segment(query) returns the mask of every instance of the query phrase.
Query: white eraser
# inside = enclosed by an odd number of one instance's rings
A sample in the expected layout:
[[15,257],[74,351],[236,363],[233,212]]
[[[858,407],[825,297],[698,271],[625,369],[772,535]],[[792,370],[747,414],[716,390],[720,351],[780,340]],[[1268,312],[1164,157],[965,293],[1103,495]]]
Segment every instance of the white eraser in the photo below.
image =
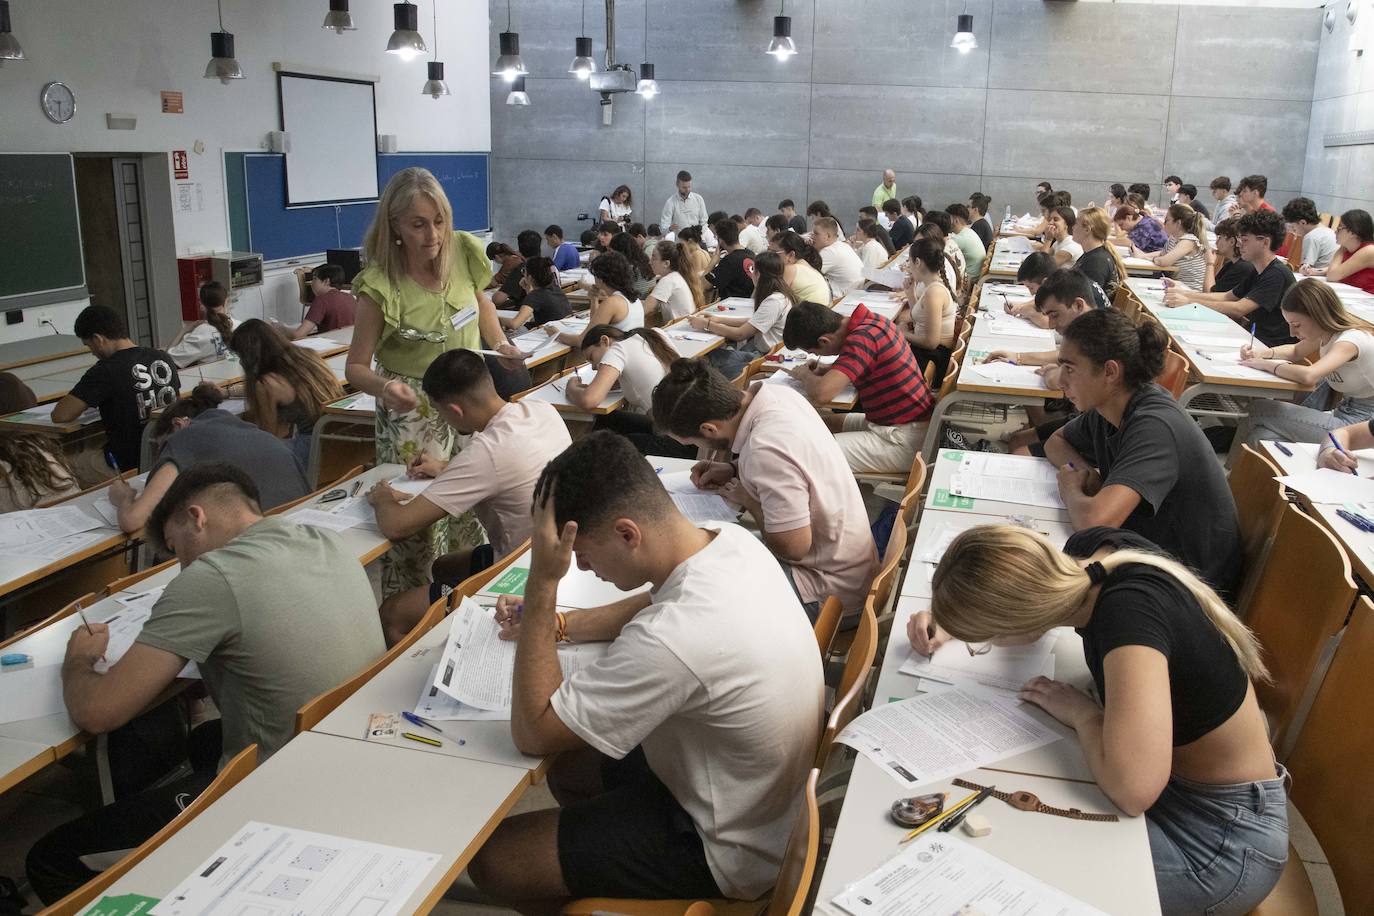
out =
[[988,835],[992,832],[992,827],[990,822],[986,817],[976,814],[970,814],[966,816],[961,825],[963,831],[970,836],[975,837],[982,837]]

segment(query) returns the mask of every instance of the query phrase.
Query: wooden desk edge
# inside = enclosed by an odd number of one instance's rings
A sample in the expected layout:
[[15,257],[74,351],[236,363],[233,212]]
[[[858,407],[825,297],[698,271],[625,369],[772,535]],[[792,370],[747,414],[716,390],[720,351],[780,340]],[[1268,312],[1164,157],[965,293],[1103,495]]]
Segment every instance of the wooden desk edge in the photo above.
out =
[[67,557],[53,561],[47,565],[17,578],[0,584],[0,597],[4,597],[34,582],[81,562],[107,552],[112,552],[117,549],[123,549],[131,544],[133,540],[127,535],[122,533],[117,536],[93,545]]

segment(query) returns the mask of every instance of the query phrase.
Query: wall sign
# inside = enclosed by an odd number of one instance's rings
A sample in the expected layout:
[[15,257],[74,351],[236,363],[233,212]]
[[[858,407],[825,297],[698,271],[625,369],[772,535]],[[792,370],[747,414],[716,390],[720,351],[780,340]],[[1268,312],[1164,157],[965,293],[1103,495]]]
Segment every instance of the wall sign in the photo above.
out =
[[174,180],[180,181],[189,179],[189,173],[188,156],[186,150],[174,150],[172,153],[172,164],[174,176]]
[[161,109],[162,113],[167,113],[182,114],[184,110],[183,107],[183,93],[180,91],[161,91]]

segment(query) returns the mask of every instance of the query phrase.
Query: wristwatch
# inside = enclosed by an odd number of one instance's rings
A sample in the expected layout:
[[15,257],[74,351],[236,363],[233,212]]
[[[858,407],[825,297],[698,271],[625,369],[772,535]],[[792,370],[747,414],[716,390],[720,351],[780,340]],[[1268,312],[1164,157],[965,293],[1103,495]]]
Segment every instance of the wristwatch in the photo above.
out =
[[[1072,819],[1099,822],[1116,822],[1120,819],[1116,814],[1088,813],[1076,808],[1067,809],[1054,807],[1043,804],[1034,793],[1026,791],[1005,792],[994,789],[988,794],[1020,810],[1054,815]],[[953,779],[954,785],[973,790],[982,791],[987,787],[962,779]]]

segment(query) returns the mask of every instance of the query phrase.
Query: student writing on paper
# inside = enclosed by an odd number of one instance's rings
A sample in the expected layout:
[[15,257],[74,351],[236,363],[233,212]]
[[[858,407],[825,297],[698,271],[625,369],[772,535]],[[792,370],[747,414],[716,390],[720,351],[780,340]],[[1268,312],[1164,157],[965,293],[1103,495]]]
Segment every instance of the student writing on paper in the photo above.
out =
[[1058,359],[1062,389],[1081,413],[1045,441],[1045,455],[1058,469],[1059,491],[1076,530],[1101,526],[1124,528],[1144,536],[1194,569],[1222,595],[1232,596],[1240,578],[1242,558],[1237,511],[1224,474],[1202,429],[1154,379],[1162,370],[1169,337],[1156,322],[1143,322],[1138,328],[1118,310],[1098,308],[1079,316],[1065,329]]
[[509,403],[497,393],[484,360],[477,354],[460,350],[441,354],[424,373],[424,391],[443,421],[459,435],[472,436],[465,448],[446,463],[422,452],[408,462],[407,476],[433,479],[420,495],[410,499],[384,482],[377,483],[367,494],[381,532],[390,539],[409,538],[446,517],[459,517],[470,510],[475,513],[491,541],[471,546],[467,558],[450,555],[443,564],[445,575],[432,583],[392,595],[383,602],[380,611],[383,631],[390,646],[405,636],[431,604],[464,579],[496,563],[525,541],[530,535],[530,502],[538,475],[571,442],[566,426],[553,405],[531,398]]
[[860,305],[847,317],[815,302],[802,302],[789,312],[784,331],[785,346],[819,355],[839,357],[826,369],[801,364],[787,371],[803,385],[813,404],[828,404],[852,383],[866,412],[853,412],[836,419],[837,440],[853,471],[876,473],[908,472],[923,440],[934,402],[915,357],[894,322]]
[[[32,508],[37,505],[75,494],[80,488],[74,472],[67,463],[61,452],[52,448],[53,439],[42,435],[7,430],[0,437],[0,513]],[[11,373],[4,372],[0,374],[0,416],[35,407],[36,396],[23,382]]]
[[[1307,406],[1269,398],[1251,399],[1248,416],[1238,431],[1235,442],[1255,445],[1264,440],[1326,443],[1329,431],[1374,417],[1374,336],[1369,325],[1349,314],[1331,286],[1316,279],[1304,279],[1291,288],[1282,301],[1282,315],[1299,343],[1277,347],[1243,347],[1241,364],[1305,386],[1318,386]],[[1322,409],[1328,399],[1328,388],[1341,396],[1333,410]]]
[[594,429],[608,430],[627,437],[642,454],[675,457],[696,457],[695,448],[687,448],[655,431],[652,415],[652,392],[679,355],[667,337],[658,329],[642,328],[626,331],[607,325],[589,327],[579,347],[596,373],[586,385],[574,374],[566,378],[565,398],[575,406],[590,409],[599,405],[617,385],[624,397],[624,403],[619,410],[595,416]]
[[183,571],[166,586],[131,649],[103,675],[95,670],[110,637],[103,623],[73,629],[62,668],[63,692],[70,718],[87,733],[104,734],[130,721],[171,685],[188,660],[196,663],[222,718],[202,725],[190,742],[205,742],[213,748],[193,774],[147,790],[56,828],[36,843],[26,860],[29,879],[38,895],[49,904],[96,875],[81,858],[133,848],[158,830],[209,784],[219,766],[250,744],[257,743],[260,760],[270,756],[293,736],[296,710],[309,699],[353,676],[384,650],[371,585],[356,556],[331,532],[262,516],[257,489],[245,473],[226,465],[206,464],[180,474],[149,518],[148,535],[158,549],[175,554]]
[[1048,320],[1036,307],[1034,298],[1039,287],[1050,275],[1060,269],[1052,254],[1041,251],[1032,251],[1018,266],[1017,283],[1025,287],[1032,294],[1030,299],[1013,299],[1003,296],[1003,308],[1006,313],[1022,319],[1038,327],[1048,328]]
[[[345,371],[353,388],[379,397],[375,434],[377,463],[406,462],[422,450],[446,462],[454,450],[454,434],[423,399],[421,379],[427,367],[441,353],[456,349],[493,349],[508,355],[504,369],[523,370],[523,353],[508,343],[491,301],[484,292],[489,266],[479,240],[470,233],[453,231],[452,208],[441,185],[428,170],[413,168],[400,171],[388,181],[364,244],[369,266],[354,279],[353,288],[359,298],[357,320]],[[383,594],[426,583],[435,549],[442,551],[451,527],[460,543],[480,543],[485,539],[474,517],[466,516],[451,525],[438,524],[428,533],[393,546],[381,563]]]
[[[496,611],[504,628],[518,630],[510,727],[516,747],[527,754],[559,753],[548,780],[561,807],[510,817],[494,832],[471,863],[470,876],[485,895],[526,912],[548,912],[567,897],[714,898],[755,899],[774,884],[817,741],[824,689],[814,635],[782,571],[759,540],[733,524],[699,528],[681,515],[650,465],[625,440],[598,431],[578,441],[547,467],[536,490],[532,564],[522,603],[504,599]],[[610,640],[606,656],[564,679],[556,655],[558,586],[574,557],[579,566],[627,591],[652,587],[612,606],[567,613],[567,635],[576,641]]]
[[779,560],[810,619],[814,620],[826,596],[839,596],[848,615],[858,615],[879,561],[861,494],[836,440],[802,396],[786,386],[755,383],[742,393],[717,371],[697,360],[675,361],[668,376],[653,390],[657,425],[680,443],[737,456],[733,461],[700,461],[692,469],[692,482],[699,488],[718,492],[743,506],[758,522],[764,543]]
[[1120,236],[1124,236],[1124,243],[1129,244],[1131,255],[1135,257],[1146,257],[1163,249],[1168,238],[1161,224],[1149,212],[1147,203],[1135,200],[1116,211],[1113,220]]
[[[589,316],[590,325],[608,324],[626,331],[645,326],[645,308],[635,292],[632,268],[628,260],[620,252],[610,251],[592,261],[588,269],[594,281],[590,291],[591,305]],[[580,346],[584,333],[566,331],[555,325],[545,325],[545,332],[572,347]]]
[[154,459],[143,491],[136,493],[123,478],[112,479],[107,496],[116,509],[120,529],[131,534],[141,531],[157,505],[179,475],[203,464],[224,463],[244,473],[253,481],[261,508],[267,511],[305,496],[310,490],[302,470],[286,441],[220,408],[224,395],[223,390],[210,383],[201,383],[189,395],[161,412],[150,430]]
[[945,553],[933,576],[931,610],[936,627],[971,646],[1029,644],[1055,626],[1074,626],[1083,639],[1084,654],[1102,705],[1068,684],[1041,677],[1026,683],[1019,695],[1075,730],[1085,758],[1101,790],[1129,816],[1144,814],[1163,913],[1246,914],[1265,898],[1282,873],[1288,850],[1286,771],[1276,763],[1251,681],[1268,679],[1258,642],[1213,589],[1184,566],[1154,551],[1147,540],[1129,532],[1094,527],[1073,535],[1061,554],[1044,536],[1016,526],[982,526],[960,534]]
[[799,302],[809,301],[829,306],[833,299],[829,283],[821,273],[822,261],[815,249],[798,234],[789,233],[782,236],[780,244],[780,253],[785,264],[784,279],[796,294]]
[[658,243],[648,261],[657,283],[644,301],[645,314],[657,312],[661,323],[666,323],[686,316],[705,306],[704,282],[688,255],[686,247],[678,243],[665,241]]
[[168,406],[176,400],[180,389],[180,381],[173,358],[164,351],[139,346],[130,338],[124,318],[108,306],[90,305],[78,314],[73,331],[99,360],[83,374],[74,388],[52,409],[51,420],[61,425],[74,421],[89,407],[98,407],[107,438],[107,448],[121,470],[138,468],[142,433],[153,411]]
[[939,386],[944,377],[954,345],[954,331],[958,310],[955,294],[946,283],[946,267],[949,263],[941,245],[930,238],[919,238],[908,247],[909,256],[902,268],[907,279],[902,288],[908,303],[896,317],[896,322],[923,372],[932,360],[936,365],[935,385]]
[[1340,449],[1327,438],[1319,448],[1317,463],[1319,467],[1329,468],[1346,473],[1358,470],[1358,460],[1350,453],[1357,450],[1374,449],[1374,420],[1358,423],[1333,431],[1331,434],[1339,444]]
[[309,284],[314,296],[300,325],[286,332],[291,339],[300,339],[312,334],[326,332],[354,325],[356,313],[356,300],[352,293],[343,289],[345,273],[341,265],[325,264],[312,270]]
[[1356,209],[1342,213],[1336,235],[1340,248],[1335,254],[1329,266],[1324,269],[1317,267],[1304,267],[1303,274],[1325,276],[1328,280],[1354,286],[1366,292],[1374,293],[1374,219],[1367,210]]
[[787,314],[798,300],[796,292],[786,283],[783,259],[777,252],[766,251],[755,258],[754,266],[755,279],[751,296],[754,304],[754,311],[748,316],[717,315],[708,310],[689,316],[689,326],[696,330],[718,334],[732,344],[711,350],[707,355],[708,361],[728,378],[735,378],[755,359],[770,352],[781,343]]
[[524,273],[520,281],[524,295],[513,317],[497,316],[503,328],[516,329],[531,326],[539,326],[566,317],[572,313],[572,307],[558,281],[558,276],[550,259],[543,257],[533,257],[524,264]]
[[214,281],[201,285],[198,294],[204,319],[182,330],[166,349],[179,368],[185,368],[200,362],[224,358],[228,350],[227,341],[238,324],[229,313],[227,291],[221,283]]
[[286,441],[300,466],[305,469],[309,456],[314,426],[326,405],[343,397],[344,392],[334,372],[317,352],[292,345],[283,333],[261,319],[250,319],[242,324],[230,339],[231,347],[239,357],[244,375],[244,391],[247,402],[244,419]]
[[1196,292],[1176,284],[1169,284],[1163,303],[1168,306],[1196,303],[1255,327],[1255,337],[1269,347],[1295,343],[1279,309],[1283,297],[1295,282],[1292,270],[1284,260],[1276,255],[1286,236],[1285,224],[1277,214],[1270,210],[1246,214],[1238,219],[1236,228],[1241,255],[1254,267],[1255,273],[1244,278],[1227,292]]

